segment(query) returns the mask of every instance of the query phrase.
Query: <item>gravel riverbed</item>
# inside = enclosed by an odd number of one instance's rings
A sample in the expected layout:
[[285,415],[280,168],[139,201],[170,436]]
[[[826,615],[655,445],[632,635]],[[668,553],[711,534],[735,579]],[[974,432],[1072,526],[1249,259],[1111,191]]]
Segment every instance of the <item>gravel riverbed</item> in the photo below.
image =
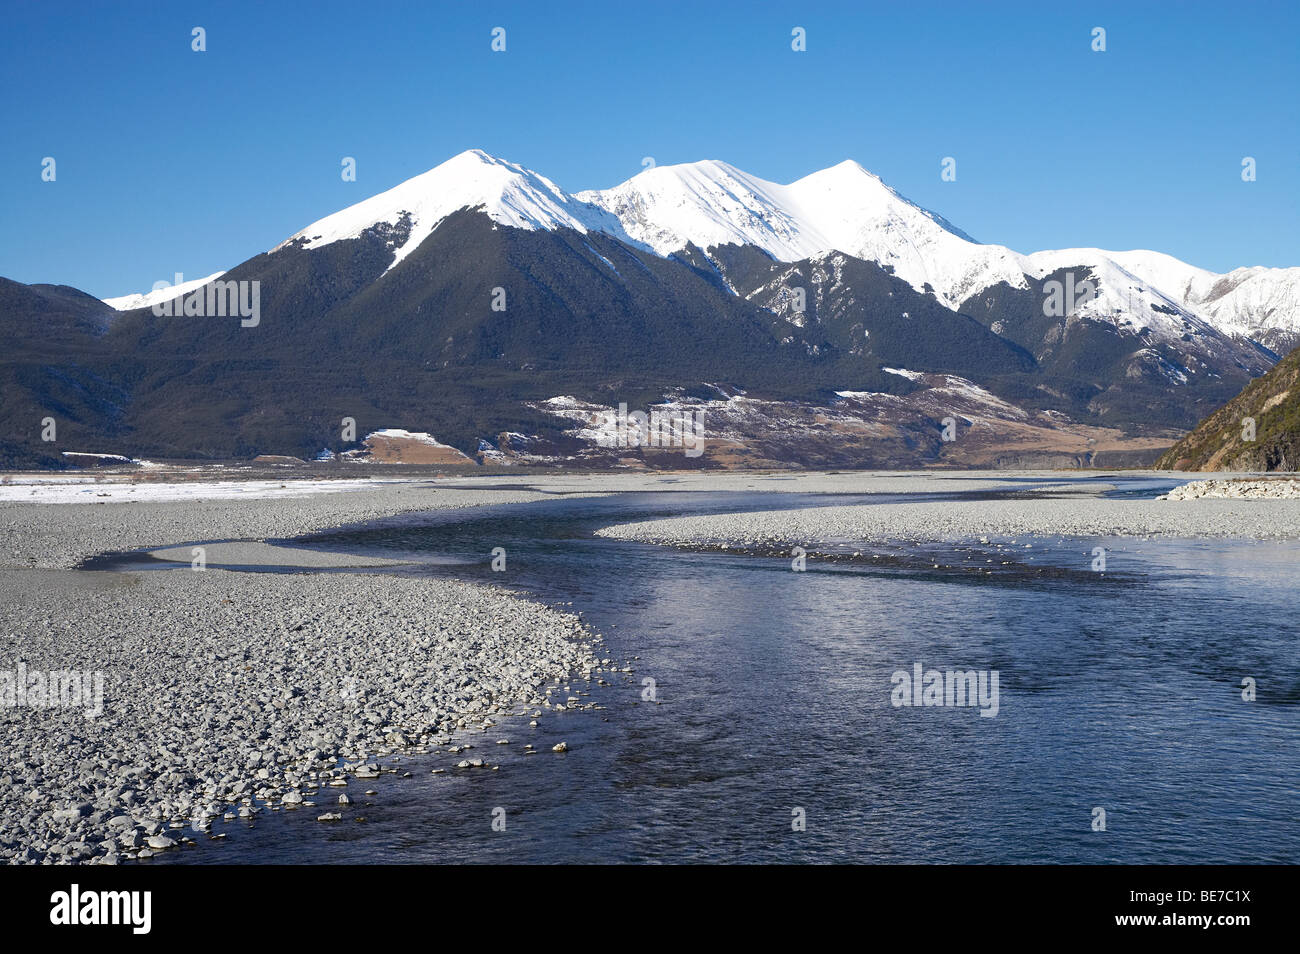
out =
[[[454,731],[525,713],[543,718],[552,705],[548,685],[594,677],[613,664],[596,656],[600,640],[577,617],[484,584],[348,573],[251,574],[216,569],[129,573],[66,570],[101,552],[243,537],[249,542],[210,545],[209,562],[290,563],[318,567],[382,563],[271,547],[258,541],[414,511],[531,501],[547,495],[528,490],[436,488],[420,483],[279,499],[138,500],[130,503],[0,503],[0,634],[0,861],[110,863],[143,858],[204,838],[213,819],[295,808],[323,815],[342,813],[338,793],[384,770],[387,754],[445,747]],[[189,547],[183,546],[159,556],[189,563]]]
[[205,498],[196,487],[191,498],[136,501],[123,496],[87,503],[0,502],[0,568],[71,568],[100,553],[147,547],[158,548],[209,540],[288,538],[349,523],[377,520],[409,512],[536,501],[549,495],[531,490],[441,488],[425,482],[408,483],[380,483],[332,493],[234,498]]
[[[205,497],[201,487],[156,499],[122,494],[92,502],[43,503],[40,488],[20,486],[0,507],[0,861],[110,863],[143,858],[204,838],[212,819],[297,809],[325,816],[347,811],[336,794],[385,770],[386,755],[447,748],[451,733],[513,715],[546,718],[554,687],[619,669],[576,615],[534,603],[490,585],[346,572],[346,568],[384,564],[337,554],[311,555],[265,543],[337,526],[437,509],[529,502],[563,494],[594,494],[638,490],[877,493],[1005,490],[1030,487],[992,474],[641,474],[463,481],[364,484],[333,492]],[[672,519],[603,528],[607,536],[667,543],[805,543],[821,540],[934,540],[982,534],[1300,536],[1300,506],[1281,500],[1140,501],[1099,499],[1102,481],[1071,485],[1068,497],[846,506]],[[197,542],[207,542],[208,569],[123,573],[70,570],[99,553],[151,548],[162,558],[187,564]],[[222,570],[217,565],[295,563],[330,573],[257,574]],[[60,684],[59,706],[41,695],[52,681]]]
[[1066,497],[814,507],[806,509],[681,517],[609,526],[596,531],[599,536],[670,545],[762,547],[842,542],[964,542],[984,536],[1040,535],[1096,538],[1113,536],[1238,537],[1257,539],[1300,539],[1300,504],[1280,499],[1234,500],[1229,499],[1163,500],[1110,499],[1076,493]]
[[335,811],[341,781],[375,776],[388,753],[445,743],[456,729],[551,707],[546,683],[603,672],[595,637],[573,616],[490,587],[446,581],[351,574],[252,574],[209,569],[130,574],[0,571],[0,626],[8,636],[3,671],[49,674],[62,672],[97,673],[102,697],[70,696],[78,704],[44,707],[40,701],[0,709],[0,858],[21,862],[94,861],[111,863],[176,847],[182,838],[196,839],[216,817],[258,814],[273,806]]
[[388,482],[338,481],[339,491],[305,494],[290,478],[261,493],[231,496],[223,484],[221,496],[205,496],[215,485],[130,485],[124,490],[120,477],[108,482],[81,481],[80,496],[102,492],[108,496],[70,497],[67,483],[48,483],[50,478],[13,476],[0,490],[0,568],[72,568],[94,555],[128,549],[180,548],[167,556],[177,560],[195,541],[284,539],[348,524],[399,516],[409,512],[547,500],[557,494],[584,495],[653,490],[676,491],[737,491],[840,493],[958,492],[1008,488],[1007,479],[981,472],[905,474],[883,473],[775,474],[724,473],[645,474],[561,474],[547,477],[458,479],[441,483],[430,481]]

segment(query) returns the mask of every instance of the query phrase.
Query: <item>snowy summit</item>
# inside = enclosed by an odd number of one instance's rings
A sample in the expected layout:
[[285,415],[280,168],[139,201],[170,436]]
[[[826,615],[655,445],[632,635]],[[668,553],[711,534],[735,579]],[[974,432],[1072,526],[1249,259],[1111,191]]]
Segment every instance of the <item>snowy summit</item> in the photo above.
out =
[[[1201,322],[1233,336],[1250,336],[1272,327],[1300,333],[1300,268],[1240,268],[1224,275],[1200,269],[1158,252],[1072,248],[1023,254],[1001,245],[980,243],[939,215],[913,203],[851,159],[783,185],[761,179],[717,159],[649,168],[614,188],[567,193],[544,175],[472,148],[388,190],[310,224],[271,251],[297,244],[312,248],[355,237],[376,228],[410,226],[395,233],[390,270],[406,258],[453,212],[479,209],[501,226],[533,230],[571,229],[580,233],[599,232],[666,258],[692,244],[705,251],[725,244],[757,247],[777,261],[792,262],[838,252],[890,267],[896,275],[955,311],[975,295],[1000,282],[1021,289],[1061,268],[1089,268],[1099,287],[1098,297],[1078,310],[1084,316],[1156,330],[1170,340],[1195,331]],[[154,303],[160,292],[106,300],[121,311]],[[185,284],[194,288],[211,279]]]

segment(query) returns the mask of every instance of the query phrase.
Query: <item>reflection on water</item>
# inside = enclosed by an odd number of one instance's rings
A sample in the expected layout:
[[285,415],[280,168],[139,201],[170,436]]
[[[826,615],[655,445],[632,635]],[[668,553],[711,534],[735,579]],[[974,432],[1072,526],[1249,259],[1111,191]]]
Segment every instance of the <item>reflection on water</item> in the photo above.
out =
[[[153,863],[388,861],[412,862],[823,861],[900,862],[1300,862],[1300,829],[1293,812],[1300,773],[1300,683],[1294,601],[1298,546],[1272,543],[1042,539],[1014,560],[991,543],[998,573],[964,573],[960,565],[992,556],[945,549],[832,564],[810,555],[807,573],[793,573],[787,557],[682,551],[590,537],[593,527],[675,513],[817,505],[829,499],[805,495],[655,493],[509,506],[315,538],[309,545],[426,561],[406,572],[506,583],[548,602],[571,602],[606,639],[606,654],[635,666],[592,694],[601,710],[547,714],[535,730],[524,721],[468,736],[500,771],[456,770],[449,754],[411,757],[408,778],[391,775],[355,788],[350,820],[333,827],[315,823],[316,810],[265,815],[251,830],[232,822],[226,844],[162,856]],[[924,669],[998,670],[1001,702],[995,719],[969,708],[891,706],[891,673]],[[1095,545],[1108,547],[1107,574],[1087,572]],[[490,571],[490,550],[506,547],[508,573]],[[1257,679],[1257,701],[1242,700],[1244,677]],[[1105,808],[1107,831],[1092,831],[1094,808]],[[506,831],[491,829],[496,807],[506,809]],[[806,831],[791,830],[796,808],[806,814]],[[646,678],[653,679],[657,701],[643,700]],[[549,747],[562,738],[571,750],[558,756]],[[524,756],[526,741],[543,752]]]

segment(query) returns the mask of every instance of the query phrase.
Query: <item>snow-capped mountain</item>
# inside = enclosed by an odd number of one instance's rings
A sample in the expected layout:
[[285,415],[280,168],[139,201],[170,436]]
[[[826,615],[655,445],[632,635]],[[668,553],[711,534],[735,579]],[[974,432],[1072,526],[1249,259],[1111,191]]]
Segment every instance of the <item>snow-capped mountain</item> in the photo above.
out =
[[[793,262],[836,250],[886,267],[919,291],[928,290],[944,306],[958,311],[974,296],[1000,283],[1019,290],[1061,269],[1089,270],[1098,294],[1078,307],[1077,314],[1111,322],[1121,329],[1146,329],[1165,338],[1179,338],[1200,321],[1222,332],[1281,347],[1300,339],[1300,268],[1242,268],[1223,275],[1200,269],[1158,252],[1071,248],[1022,254],[1004,246],[979,242],[940,216],[911,202],[854,161],[846,161],[784,185],[763,180],[716,159],[650,168],[614,188],[566,193],[553,181],[526,168],[472,148],[388,190],[310,224],[271,251],[295,245],[314,249],[374,230],[385,231],[392,254],[389,270],[404,260],[454,211],[480,209],[499,225],[531,230],[571,229],[580,233],[598,232],[666,257],[693,245],[704,250],[730,245],[758,248],[776,261]],[[106,300],[120,310],[147,305],[176,293],[171,290]]]
[[794,261],[837,250],[888,267],[919,290],[930,284],[941,303],[955,308],[977,281],[979,288],[999,279],[1016,281],[1023,272],[1015,252],[978,243],[941,217],[910,202],[854,161],[846,161],[786,185],[765,181],[715,160],[651,168],[611,190],[580,192],[578,198],[613,212],[628,233],[664,256],[680,250],[691,242],[703,250],[727,244],[758,247],[778,261]]
[[1187,331],[1188,318],[1202,320],[1232,336],[1268,338],[1271,331],[1300,336],[1300,268],[1241,268],[1223,276],[1192,266],[1161,253],[1145,251],[1113,252],[1089,248],[1071,248],[1022,254],[1000,245],[978,242],[942,217],[911,202],[851,159],[785,185],[765,181],[719,161],[708,161],[652,168],[609,190],[578,192],[577,198],[613,212],[628,234],[666,256],[692,243],[703,249],[730,244],[757,246],[777,260],[789,262],[836,250],[888,267],[919,291],[929,287],[942,304],[957,311],[974,295],[1001,282],[1020,289],[1061,269],[1089,269],[1098,294],[1076,312],[1123,326],[1157,329],[1177,338]]
[[371,229],[385,225],[394,231],[392,269],[414,251],[451,213],[464,209],[481,209],[498,224],[529,230],[568,228],[579,232],[600,231],[627,240],[618,219],[602,210],[562,191],[550,179],[474,148],[461,153],[438,166],[395,187],[307,226],[271,251],[295,244],[313,248],[356,237]]
[[297,244],[313,248],[356,237],[373,228],[394,230],[392,266],[398,264],[454,211],[479,208],[498,224],[527,229],[597,231],[666,257],[692,243],[703,250],[726,244],[757,247],[778,261],[795,261],[836,249],[889,267],[920,291],[928,283],[942,303],[953,308],[972,291],[998,280],[1019,281],[1026,270],[1020,256],[1003,247],[980,244],[939,216],[912,203],[855,162],[849,160],[786,185],[765,181],[716,160],[652,168],[611,189],[566,194],[554,182],[528,169],[471,149],[389,190],[308,225],[271,251]]
[[[1296,324],[1297,269],[1244,269],[1220,277],[1157,253],[1070,249],[1024,254],[978,241],[894,191],[856,163],[846,162],[782,186],[714,161],[655,167],[612,189],[574,193],[521,166],[470,150],[387,191],[321,219],[221,274],[222,282],[258,282],[261,320],[254,330],[220,317],[193,321],[154,317],[147,305],[207,283],[213,277],[106,304],[68,289],[0,282],[0,324],[20,345],[4,390],[14,421],[39,420],[46,406],[76,407],[71,434],[138,457],[304,455],[355,450],[338,439],[338,420],[352,417],[366,433],[398,428],[427,433],[469,455],[524,443],[567,458],[573,438],[536,403],[560,393],[602,406],[742,389],[771,414],[794,402],[814,427],[850,427],[825,409],[858,393],[882,413],[919,385],[887,368],[967,381],[1015,410],[996,419],[1005,431],[1024,415],[1064,427],[1101,428],[1096,440],[1170,442],[1272,365],[1274,357],[1255,341],[1279,342]],[[811,452],[801,437],[773,458],[835,466],[919,462],[954,453],[934,443],[928,412],[918,405],[915,420],[886,440]],[[1089,281],[1097,292],[1052,315],[1043,308],[1053,282]],[[8,452],[11,460],[44,461],[36,442]],[[934,387],[930,410],[959,397]],[[32,376],[25,361],[49,371]]]
[[1300,341],[1300,267],[1283,268],[1245,267],[1221,274],[1197,268],[1163,253],[1139,250],[1126,252],[1099,252],[1164,291],[1226,333],[1257,340],[1281,354]]

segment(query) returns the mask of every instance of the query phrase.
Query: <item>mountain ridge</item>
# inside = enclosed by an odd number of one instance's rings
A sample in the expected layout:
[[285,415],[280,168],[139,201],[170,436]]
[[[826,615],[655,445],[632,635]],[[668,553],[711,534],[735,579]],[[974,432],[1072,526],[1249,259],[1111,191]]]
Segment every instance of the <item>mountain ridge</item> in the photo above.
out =
[[[353,237],[382,224],[397,230],[409,219],[405,235],[394,246],[393,268],[416,249],[453,211],[481,207],[497,224],[528,229],[570,228],[581,233],[596,231],[667,258],[692,244],[704,250],[734,244],[754,246],[778,261],[796,261],[834,250],[879,263],[957,312],[973,297],[1000,283],[1022,288],[1065,265],[1090,269],[1100,282],[1096,299],[1083,305],[1085,312],[1104,318],[1126,309],[1148,325],[1161,325],[1169,307],[1230,336],[1252,339],[1275,353],[1284,353],[1300,339],[1300,269],[1247,266],[1217,274],[1153,250],[1112,251],[1085,247],[1019,253],[1003,245],[980,242],[937,213],[915,204],[851,158],[783,185],[764,180],[718,159],[652,167],[609,189],[566,192],[550,179],[521,165],[471,148],[393,187],[311,223],[275,246],[272,253],[297,242],[310,248]],[[139,295],[105,299],[119,310],[142,306]]]
[[[559,395],[596,407],[642,407],[746,393],[746,403],[724,402],[733,451],[701,458],[694,467],[762,460],[768,465],[923,466],[958,461],[1039,459],[1056,447],[1074,461],[1094,460],[1089,441],[1103,443],[1108,454],[1165,447],[1277,360],[1254,340],[1225,335],[1116,261],[1069,250],[1021,256],[1001,246],[981,245],[941,217],[916,206],[851,160],[781,186],[717,161],[652,168],[612,191],[570,194],[542,175],[479,151],[467,151],[423,174],[315,222],[219,276],[223,287],[259,287],[260,317],[251,322],[190,307],[221,290],[203,280],[178,286],[186,300],[155,314],[170,289],[127,301],[137,307],[120,311],[71,289],[0,285],[0,326],[17,344],[0,361],[6,387],[4,460],[46,463],[55,458],[35,425],[51,416],[73,452],[121,452],[132,457],[232,459],[270,454],[300,458],[357,450],[340,421],[355,419],[358,434],[395,428],[428,434],[478,459],[591,460],[579,437],[546,408]],[[957,393],[935,383],[952,379],[989,395],[950,442],[940,436],[945,416],[959,421]],[[1194,287],[1197,276],[1172,259],[1151,258],[1151,264]],[[790,436],[762,415],[804,422]]]

